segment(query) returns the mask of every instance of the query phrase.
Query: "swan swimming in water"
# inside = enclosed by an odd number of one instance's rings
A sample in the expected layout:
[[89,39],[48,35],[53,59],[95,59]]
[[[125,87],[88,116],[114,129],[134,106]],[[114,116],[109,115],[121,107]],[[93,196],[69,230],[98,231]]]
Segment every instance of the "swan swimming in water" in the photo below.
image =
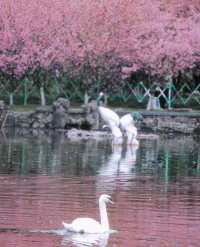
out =
[[70,232],[81,233],[94,233],[92,234],[104,233],[109,232],[110,229],[109,224],[106,205],[108,203],[113,203],[111,199],[111,196],[104,194],[102,194],[99,199],[99,203],[100,217],[101,221],[100,223],[97,221],[91,218],[78,218],[74,220],[73,220],[71,224],[66,224],[68,223],[63,222],[63,225],[66,230]]

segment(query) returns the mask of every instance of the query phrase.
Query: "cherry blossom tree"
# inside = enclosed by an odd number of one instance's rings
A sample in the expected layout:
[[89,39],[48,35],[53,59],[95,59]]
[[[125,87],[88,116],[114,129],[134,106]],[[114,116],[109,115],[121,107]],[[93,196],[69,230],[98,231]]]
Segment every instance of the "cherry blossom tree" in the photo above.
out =
[[[69,62],[75,64],[74,69],[79,70],[87,57],[98,58],[102,58],[102,64],[111,63],[115,62],[110,58],[106,60],[105,54],[110,54],[121,59],[122,72],[131,72],[143,69],[149,73],[162,75],[165,74],[175,74],[186,69],[194,67],[199,60],[200,52],[200,34],[198,30],[200,23],[200,5],[199,0],[190,0],[190,4],[185,0],[154,0],[148,1],[142,0],[138,1],[124,0],[101,0],[97,1],[91,0],[62,0],[58,1],[48,0],[37,0],[33,1],[25,0],[1,0],[0,5],[0,69],[6,71],[11,64],[17,77],[22,75],[31,69],[33,70],[40,66],[47,69],[55,63],[60,63],[67,70]],[[90,59],[90,67],[96,67],[97,59]]]

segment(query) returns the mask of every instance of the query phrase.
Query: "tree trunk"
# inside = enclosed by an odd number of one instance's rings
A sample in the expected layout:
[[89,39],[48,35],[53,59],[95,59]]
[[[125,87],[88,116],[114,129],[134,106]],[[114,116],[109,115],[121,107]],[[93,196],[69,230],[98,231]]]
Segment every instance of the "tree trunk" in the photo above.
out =
[[44,88],[42,85],[40,88],[41,105],[41,106],[45,106],[46,105],[46,101],[45,97]]
[[9,105],[12,106],[13,104],[13,93],[10,93],[9,96]]
[[84,104],[87,105],[89,101],[89,97],[90,98],[87,93],[88,92],[85,92],[84,97]]

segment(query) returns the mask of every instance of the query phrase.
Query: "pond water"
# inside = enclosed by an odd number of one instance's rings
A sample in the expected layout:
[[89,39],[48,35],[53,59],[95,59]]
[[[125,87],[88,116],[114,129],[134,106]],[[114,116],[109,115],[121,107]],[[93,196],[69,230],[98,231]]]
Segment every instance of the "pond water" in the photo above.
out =
[[[77,247],[91,246],[102,247],[166,247],[194,247],[200,246],[200,148],[199,142],[191,137],[177,136],[171,138],[161,137],[150,139],[141,139],[138,147],[131,148],[126,146],[112,148],[109,140],[69,140],[61,133],[37,137],[21,137],[14,135],[1,136],[0,143],[0,247],[36,247],[40,246],[56,247],[60,246]],[[69,235],[63,230],[62,221],[71,222],[74,218],[82,216],[99,219],[98,198],[101,193],[111,194],[114,204],[108,206],[109,220],[112,229],[118,231],[108,235]]]

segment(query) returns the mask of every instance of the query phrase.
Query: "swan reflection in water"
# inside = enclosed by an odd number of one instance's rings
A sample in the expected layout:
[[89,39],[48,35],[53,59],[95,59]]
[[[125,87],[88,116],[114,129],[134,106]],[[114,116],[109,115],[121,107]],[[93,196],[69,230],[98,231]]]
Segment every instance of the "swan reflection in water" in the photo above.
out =
[[133,170],[135,166],[136,162],[137,152],[139,145],[127,145],[123,151],[123,145],[117,145],[113,147],[112,152],[108,160],[101,167],[98,172],[97,178],[96,179],[96,183],[97,191],[100,193],[111,193],[115,187],[118,179],[120,178],[124,178],[124,176],[133,175]]
[[119,172],[120,174],[124,174],[128,175],[131,174],[136,162],[137,154],[137,150],[139,145],[138,144],[136,145],[128,146],[127,145],[125,154],[120,160]]
[[121,146],[116,146],[112,149],[112,153],[109,158],[107,162],[100,168],[99,173],[100,176],[110,176],[124,174],[130,174],[136,162],[136,157],[138,146],[139,145],[132,145],[126,147],[125,154],[123,154],[123,147]]
[[107,247],[109,237],[110,233],[93,234],[89,234],[83,233],[85,234],[71,233],[67,233],[63,239],[62,241],[62,245],[66,245],[70,243],[71,243],[78,247],[95,246],[93,245],[100,247]]

